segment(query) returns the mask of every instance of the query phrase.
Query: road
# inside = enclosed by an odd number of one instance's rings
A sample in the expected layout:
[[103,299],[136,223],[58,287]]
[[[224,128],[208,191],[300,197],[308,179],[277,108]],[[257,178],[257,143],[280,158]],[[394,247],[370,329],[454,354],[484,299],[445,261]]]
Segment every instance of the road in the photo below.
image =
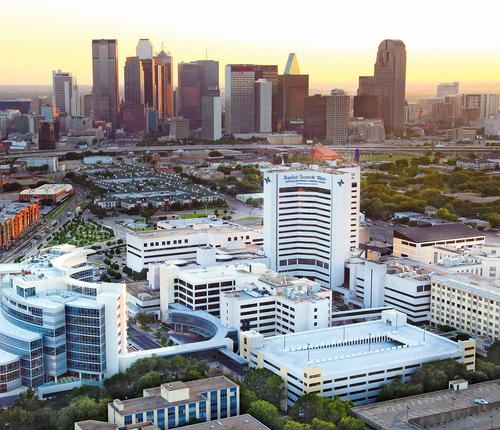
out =
[[221,195],[228,205],[230,209],[230,213],[233,219],[236,220],[240,218],[249,217],[249,216],[256,217],[262,217],[262,208],[253,208],[238,200],[232,197],[225,195]]
[[74,217],[76,209],[86,196],[86,192],[80,187],[74,186],[74,193],[75,197],[69,206],[61,213],[57,219],[53,220],[43,219],[32,229],[15,243],[13,247],[0,254],[0,263],[8,263],[13,261],[16,257],[23,256],[24,258],[29,257],[38,253],[38,247],[46,243],[51,235],[60,228],[66,222]]
[[162,346],[154,340],[152,336],[136,328],[135,326],[131,325],[129,320],[128,335],[128,341],[132,344],[143,350],[154,349]]
[[[106,154],[110,154],[134,152],[142,153],[147,152],[170,151],[181,150],[185,151],[198,150],[206,150],[229,149],[239,150],[258,149],[274,149],[279,150],[311,148],[311,145],[304,144],[296,145],[278,145],[250,142],[246,143],[230,144],[219,143],[215,144],[166,145],[156,146],[138,146],[134,144],[124,144],[120,143],[104,144],[88,149],[76,149],[71,146],[61,149],[47,151],[31,150],[15,153],[4,154],[0,156],[0,160],[15,159],[20,157],[39,156],[42,152],[44,156],[64,156],[67,152],[81,153],[89,151],[97,152],[101,151]],[[367,143],[353,144],[349,147],[343,146],[331,146],[332,149],[343,151],[358,148],[363,152],[419,154],[419,155],[431,149],[430,144],[424,145],[424,142],[414,141],[387,141],[381,144],[373,144]],[[447,153],[487,153],[491,152],[492,148],[479,144],[472,144],[470,145],[458,145],[436,146],[433,151]]]

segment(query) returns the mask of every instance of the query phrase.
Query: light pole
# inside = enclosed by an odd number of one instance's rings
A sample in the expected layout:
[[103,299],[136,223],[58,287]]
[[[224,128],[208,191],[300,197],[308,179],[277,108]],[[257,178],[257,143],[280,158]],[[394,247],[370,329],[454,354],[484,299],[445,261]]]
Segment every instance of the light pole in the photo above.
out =
[[409,422],[409,412],[410,408],[407,402],[406,407],[406,421]]
[[307,360],[309,364],[310,358],[310,343],[307,343]]
[[369,333],[368,332],[369,340],[369,353],[371,350],[371,335],[373,334]]

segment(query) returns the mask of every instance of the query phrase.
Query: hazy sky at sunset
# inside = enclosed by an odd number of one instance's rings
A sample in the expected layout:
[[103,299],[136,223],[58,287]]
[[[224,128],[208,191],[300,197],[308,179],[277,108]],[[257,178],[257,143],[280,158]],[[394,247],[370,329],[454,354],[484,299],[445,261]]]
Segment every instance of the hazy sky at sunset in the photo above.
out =
[[74,73],[82,84],[91,84],[91,38],[117,38],[119,45],[120,84],[123,84],[123,64],[126,56],[135,55],[135,45],[140,37],[150,38],[158,51],[162,40],[176,62],[203,59],[207,47],[209,58],[219,60],[221,65],[240,62],[278,64],[281,73],[289,51],[297,52],[302,72],[310,74],[312,84],[326,84],[332,82],[355,82],[358,75],[371,74],[378,44],[384,38],[399,38],[405,42],[407,50],[407,81],[500,81],[500,36],[499,31],[500,2],[496,0],[421,0],[414,2],[399,0],[254,0],[250,1],[236,0],[98,0],[10,0],[1,5],[2,24],[0,74],[0,84],[50,84],[52,70],[58,68]]

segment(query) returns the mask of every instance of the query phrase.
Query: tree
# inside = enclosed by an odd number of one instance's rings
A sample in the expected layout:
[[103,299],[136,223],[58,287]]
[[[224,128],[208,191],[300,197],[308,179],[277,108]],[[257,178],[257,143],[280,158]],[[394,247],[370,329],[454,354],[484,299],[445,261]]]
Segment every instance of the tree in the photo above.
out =
[[496,340],[489,348],[487,351],[487,360],[495,364],[496,365],[500,365],[500,340]]
[[280,407],[280,403],[285,397],[285,387],[283,379],[277,375],[274,374],[266,369],[262,368],[260,369],[250,369],[247,374],[244,380],[244,386],[254,392],[257,398],[268,401],[277,407]]
[[403,383],[401,378],[397,378],[389,384],[385,385],[382,389],[380,393],[380,400],[389,400],[397,398],[409,396],[423,393],[423,386],[420,384]]
[[272,430],[278,430],[283,428],[283,423],[284,419],[280,415],[276,406],[264,400],[257,400],[251,404],[248,413],[253,416],[267,426]]
[[258,400],[258,399],[255,393],[246,387],[241,385],[240,390],[240,409],[241,413],[246,413],[249,409],[252,403]]
[[70,404],[59,411],[56,418],[57,428],[61,430],[73,430],[75,422],[89,419],[107,421],[107,404],[109,402],[105,399],[97,401],[84,396],[72,400]]
[[290,410],[290,414],[291,418],[297,421],[307,423],[312,423],[313,419],[317,418],[324,421],[332,422],[336,424],[340,422],[341,418],[350,414],[351,402],[346,402],[338,398],[333,398],[323,397],[313,393],[309,393],[300,397],[295,404]]

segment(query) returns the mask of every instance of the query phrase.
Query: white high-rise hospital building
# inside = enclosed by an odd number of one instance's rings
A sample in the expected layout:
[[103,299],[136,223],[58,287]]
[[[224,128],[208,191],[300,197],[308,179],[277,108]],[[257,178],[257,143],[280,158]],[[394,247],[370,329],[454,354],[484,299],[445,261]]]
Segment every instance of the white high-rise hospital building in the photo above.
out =
[[269,260],[271,269],[278,272],[285,272],[302,277],[307,277],[327,287],[340,286],[344,281],[344,265],[350,256],[351,249],[358,247],[359,239],[360,171],[360,167],[354,165],[340,168],[292,169],[279,169],[266,172],[264,179],[264,251]]

